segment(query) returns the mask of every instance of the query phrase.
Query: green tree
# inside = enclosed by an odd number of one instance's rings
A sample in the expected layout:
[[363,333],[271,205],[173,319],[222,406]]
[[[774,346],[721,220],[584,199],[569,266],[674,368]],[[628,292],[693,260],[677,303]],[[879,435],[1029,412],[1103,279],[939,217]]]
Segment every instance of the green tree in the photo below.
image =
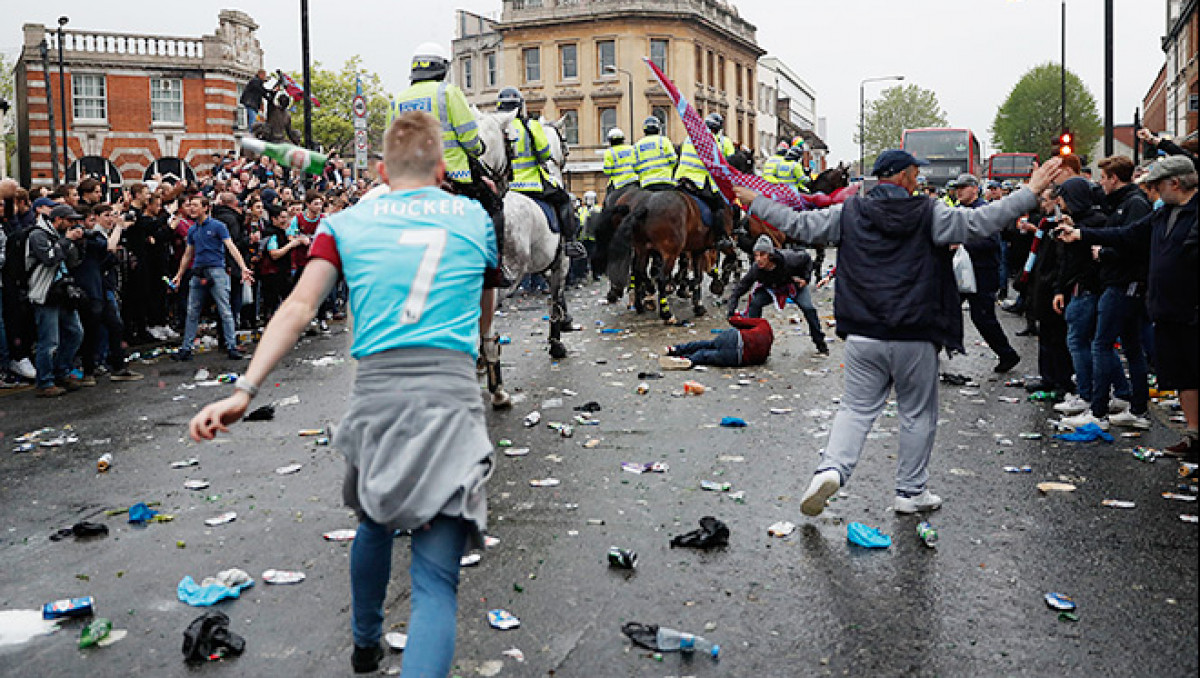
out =
[[0,158],[6,168],[12,168],[12,159],[16,152],[15,122],[16,118],[15,101],[15,61],[6,54],[0,52],[0,99],[8,103],[9,109],[5,117],[5,123],[0,133],[4,140],[7,153],[5,158]]
[[[948,125],[947,118],[938,101],[936,94],[931,90],[924,89],[914,84],[895,86],[885,89],[878,98],[871,101],[866,106],[863,136],[866,140],[863,144],[866,168],[870,168],[879,152],[891,148],[901,148],[902,134],[905,129],[925,127],[943,127]],[[857,131],[854,138],[856,143],[861,142]]]
[[[1058,151],[1055,142],[1061,130],[1062,120],[1061,111],[1062,99],[1060,66],[1054,63],[1047,63],[1032,68],[1019,80],[998,110],[991,130],[993,145],[1005,152],[1036,152],[1042,160],[1052,156]],[[1094,98],[1080,78],[1068,69],[1066,73],[1066,126],[1074,135],[1077,152],[1086,153],[1087,149],[1093,148],[1103,133],[1103,127]]]
[[[379,76],[364,69],[359,54],[347,60],[340,71],[322,69],[320,62],[314,62],[311,71],[312,91],[321,105],[312,109],[312,131],[314,143],[327,152],[337,151],[344,157],[352,157],[354,153],[353,100],[355,93],[356,78],[361,76],[364,96],[367,100],[368,139],[373,152],[382,151],[382,140],[386,125],[390,99]],[[303,139],[303,102],[294,102],[292,123]],[[302,72],[289,73],[298,84],[303,85]]]

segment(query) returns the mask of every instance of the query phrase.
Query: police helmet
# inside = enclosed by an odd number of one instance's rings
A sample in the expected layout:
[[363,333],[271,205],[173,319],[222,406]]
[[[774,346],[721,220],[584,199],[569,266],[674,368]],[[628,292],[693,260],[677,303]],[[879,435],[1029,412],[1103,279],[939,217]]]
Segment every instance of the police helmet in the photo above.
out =
[[712,133],[716,134],[720,132],[723,128],[724,121],[722,116],[718,113],[713,112],[709,114],[705,119],[705,124]]
[[650,135],[661,134],[661,122],[656,116],[648,116],[643,123],[643,130],[645,134]]
[[799,145],[795,145],[789,148],[785,154],[785,160],[792,161],[800,160],[803,156],[803,147]]
[[449,59],[446,51],[439,43],[427,42],[418,46],[414,51],[411,63],[410,80],[414,82],[426,80],[440,80],[445,78],[449,67]]
[[619,127],[613,127],[607,134],[607,139],[610,144],[615,145],[625,141],[625,133]]
[[596,191],[589,190],[584,193],[584,204],[591,206],[595,204],[597,197]]
[[927,178],[923,175],[918,175],[917,179],[917,183],[922,186],[927,184]]
[[511,87],[505,87],[499,92],[497,100],[497,110],[504,111],[520,110],[524,103],[523,96],[518,89]]
[[785,155],[787,151],[790,147],[787,141],[780,141],[776,149],[776,154],[781,156]]

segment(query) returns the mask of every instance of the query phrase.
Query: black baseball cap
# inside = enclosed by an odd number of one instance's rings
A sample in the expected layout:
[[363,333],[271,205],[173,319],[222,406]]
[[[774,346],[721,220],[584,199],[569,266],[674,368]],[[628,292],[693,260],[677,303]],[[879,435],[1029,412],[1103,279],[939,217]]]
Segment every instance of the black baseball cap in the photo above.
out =
[[903,150],[897,149],[889,149],[884,151],[877,157],[871,174],[878,177],[892,176],[912,166],[925,166],[929,164],[926,160],[920,159]]

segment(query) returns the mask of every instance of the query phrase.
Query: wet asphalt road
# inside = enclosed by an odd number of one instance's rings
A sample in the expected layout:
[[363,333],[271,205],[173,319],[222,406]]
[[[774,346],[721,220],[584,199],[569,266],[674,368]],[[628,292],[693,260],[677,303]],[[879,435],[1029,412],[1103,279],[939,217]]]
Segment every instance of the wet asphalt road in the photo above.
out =
[[[648,353],[724,326],[719,308],[692,328],[665,328],[654,318],[596,304],[604,290],[595,284],[571,295],[573,312],[585,331],[566,336],[573,355],[554,366],[544,352],[542,297],[517,297],[496,324],[514,342],[505,348],[506,380],[521,401],[513,410],[489,415],[493,435],[532,449],[524,458],[501,457],[491,487],[491,533],[501,540],[476,567],[462,571],[456,675],[533,676],[1195,676],[1197,661],[1197,528],[1178,519],[1197,505],[1165,500],[1159,494],[1176,488],[1175,463],[1140,463],[1127,452],[1135,442],[1159,447],[1176,441],[1160,409],[1154,429],[1138,440],[1085,444],[1022,440],[1021,431],[1049,433],[1047,405],[998,401],[1022,393],[990,378],[992,361],[968,322],[969,355],[942,366],[982,381],[978,396],[942,386],[942,420],[929,484],[946,502],[931,518],[942,535],[936,551],[925,548],[913,533],[918,519],[889,511],[897,419],[881,416],[855,477],[823,517],[804,518],[798,508],[841,388],[839,341],[830,359],[816,357],[803,325],[787,324],[794,311],[774,314],[777,342],[769,364],[753,369],[664,374],[645,396],[634,395],[638,372],[658,369]],[[184,388],[201,365],[216,372],[237,367],[210,353],[185,366],[166,361],[139,367],[147,381],[99,386],[49,403],[23,393],[0,393],[0,506],[0,609],[30,609],[57,598],[88,594],[128,637],[107,649],[77,650],[79,623],[21,645],[0,648],[0,676],[349,676],[348,547],[322,540],[321,533],[355,524],[340,502],[342,457],[296,432],[336,422],[346,405],[353,363],[318,368],[301,361],[347,352],[349,334],[303,340],[258,402],[298,395],[301,403],[279,408],[274,422],[242,424],[216,445],[184,441],[184,425],[196,408],[229,387]],[[180,658],[181,631],[201,611],[178,602],[174,589],[184,574],[199,579],[234,566],[257,578],[268,568],[304,570],[309,578],[295,587],[258,583],[238,600],[219,603],[248,645],[242,657],[190,670]],[[620,624],[631,620],[700,632],[724,646],[721,662],[668,654],[659,661],[622,638]],[[729,548],[707,553],[667,547],[670,536],[691,530],[704,514],[722,518],[733,530]],[[72,424],[80,442],[31,454],[11,454],[11,438],[34,428]],[[398,538],[387,622],[401,631],[408,612],[407,548]],[[137,529],[103,511],[156,500],[175,520]],[[896,540],[888,551],[866,551],[846,544],[846,521],[873,524]],[[569,420],[574,405],[600,401],[599,427],[578,426],[572,439],[562,439],[544,423]],[[113,532],[103,539],[51,543],[49,533],[80,520],[102,520]],[[1041,599],[1050,590],[1074,596],[1081,620],[1061,622]],[[609,570],[604,557],[610,544],[630,548],[641,556],[636,572]],[[523,620],[518,630],[491,630],[484,615],[502,607]],[[635,475],[620,470],[621,461],[665,461],[668,473]],[[1079,490],[1046,497],[1035,483],[1070,477]],[[730,482],[746,503],[698,487],[704,479]],[[1016,373],[1034,370],[1034,341],[1013,338],[1025,359]],[[766,527],[781,519],[798,524],[786,539],[769,538]],[[690,377],[709,386],[700,397],[673,397]],[[741,431],[715,427],[721,416],[743,417],[750,425]],[[94,461],[105,451],[117,458],[112,471],[97,475]],[[202,521],[232,509],[237,521],[210,529]],[[528,430],[520,422],[533,408],[542,410],[543,424]],[[1102,507],[1106,497],[1136,501],[1132,511]],[[615,337],[597,332],[596,320],[632,331]],[[182,488],[188,478],[208,479],[212,487],[196,493]],[[531,488],[530,478],[560,478],[558,488]],[[173,471],[169,462],[195,456],[201,466]],[[1032,475],[1005,474],[1001,466],[1031,464]],[[277,476],[274,468],[303,463],[297,475]],[[829,316],[831,294],[816,295],[822,315]],[[500,654],[513,647],[524,651],[524,664]],[[542,400],[557,396],[565,406],[543,410]],[[1017,319],[1001,313],[1011,335]]]

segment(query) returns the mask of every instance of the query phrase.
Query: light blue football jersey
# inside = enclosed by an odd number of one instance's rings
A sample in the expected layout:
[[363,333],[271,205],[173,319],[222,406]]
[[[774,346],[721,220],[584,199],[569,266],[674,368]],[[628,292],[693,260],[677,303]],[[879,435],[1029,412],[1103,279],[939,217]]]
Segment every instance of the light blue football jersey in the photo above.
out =
[[484,269],[497,265],[497,247],[491,218],[475,201],[430,187],[412,190],[390,192],[323,219],[311,249],[311,256],[327,260],[339,267],[347,282],[354,325],[351,355],[356,358],[396,348],[440,348],[458,350],[477,358],[479,310]]

